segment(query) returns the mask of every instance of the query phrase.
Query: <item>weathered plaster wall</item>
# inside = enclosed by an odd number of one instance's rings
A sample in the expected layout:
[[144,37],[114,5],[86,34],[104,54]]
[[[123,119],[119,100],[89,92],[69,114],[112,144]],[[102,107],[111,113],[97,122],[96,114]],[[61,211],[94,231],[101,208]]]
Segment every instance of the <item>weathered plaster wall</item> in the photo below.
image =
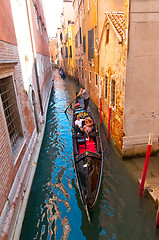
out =
[[130,20],[128,37],[129,37],[127,61],[126,77],[125,96],[124,121],[124,132],[125,134],[123,146],[123,153],[126,155],[130,155],[144,152],[146,149],[149,134],[154,134],[153,145],[153,149],[155,150],[159,148],[158,144],[159,128],[159,107],[158,109],[159,96],[158,92],[159,86],[159,17],[158,13],[159,11],[159,2],[154,0],[146,0],[144,1],[132,0],[130,4]]

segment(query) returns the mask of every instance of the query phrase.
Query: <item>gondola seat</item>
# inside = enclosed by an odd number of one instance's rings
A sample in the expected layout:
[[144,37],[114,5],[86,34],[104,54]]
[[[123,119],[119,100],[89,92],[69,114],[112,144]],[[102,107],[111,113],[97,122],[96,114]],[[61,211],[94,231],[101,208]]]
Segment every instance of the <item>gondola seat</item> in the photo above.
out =
[[81,135],[77,135],[76,139],[77,143],[77,147],[79,151],[79,146],[81,145],[85,145],[85,149],[86,147],[86,140],[85,136],[84,136],[80,134]]

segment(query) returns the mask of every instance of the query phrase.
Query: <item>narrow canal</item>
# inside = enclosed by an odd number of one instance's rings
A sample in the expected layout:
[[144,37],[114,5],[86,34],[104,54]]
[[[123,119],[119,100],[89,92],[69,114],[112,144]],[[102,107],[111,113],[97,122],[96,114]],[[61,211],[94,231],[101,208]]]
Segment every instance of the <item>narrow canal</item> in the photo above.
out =
[[[94,210],[91,224],[88,223],[86,214],[82,206],[77,188],[73,162],[71,128],[71,110],[68,110],[68,116],[65,115],[64,111],[67,106],[75,96],[75,92],[79,90],[77,82],[69,78],[63,79],[59,77],[57,70],[54,73],[54,84],[51,95],[48,110],[46,127],[43,141],[40,153],[36,172],[31,191],[26,212],[22,230],[20,240],[33,240],[37,239],[44,240],[59,239],[81,240],[86,239],[91,240],[104,239],[137,240],[148,240],[159,239],[159,232],[155,228],[155,219],[156,211],[149,198],[139,198],[139,187],[137,183],[128,172],[120,157],[114,149],[112,145],[106,141],[106,130],[102,124],[100,128],[104,149],[104,162],[102,183],[99,196],[95,210]],[[99,122],[99,115],[97,109],[91,104],[90,104],[97,122]]]

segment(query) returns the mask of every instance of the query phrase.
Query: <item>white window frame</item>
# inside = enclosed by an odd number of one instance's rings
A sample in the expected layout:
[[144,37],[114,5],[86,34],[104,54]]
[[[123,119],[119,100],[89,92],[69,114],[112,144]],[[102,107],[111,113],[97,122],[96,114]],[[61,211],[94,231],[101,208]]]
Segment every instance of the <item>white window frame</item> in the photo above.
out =
[[[104,82],[104,98],[107,102],[108,100],[108,93],[109,85],[109,81],[108,74],[104,74],[106,75],[103,77],[105,77]],[[106,89],[106,77],[107,79],[107,97],[105,97]]]

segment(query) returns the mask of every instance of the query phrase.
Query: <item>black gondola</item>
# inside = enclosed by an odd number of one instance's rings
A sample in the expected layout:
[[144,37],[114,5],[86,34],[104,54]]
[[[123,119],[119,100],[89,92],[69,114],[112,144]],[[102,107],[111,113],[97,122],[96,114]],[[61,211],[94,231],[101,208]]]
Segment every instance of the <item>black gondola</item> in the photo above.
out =
[[[97,200],[100,188],[102,175],[103,161],[103,151],[99,131],[89,107],[85,113],[83,106],[83,100],[79,98],[78,99],[73,109],[72,134],[73,142],[73,147],[74,161],[76,177],[81,200],[84,207],[86,211],[89,222],[91,222],[90,214],[94,207]],[[93,128],[89,135],[89,140],[90,141],[86,140],[85,134],[81,132],[76,134],[75,126],[75,122],[77,115],[84,119],[89,116],[93,119]]]
[[62,78],[65,78],[66,76],[65,72],[61,69],[60,68],[59,73]]

